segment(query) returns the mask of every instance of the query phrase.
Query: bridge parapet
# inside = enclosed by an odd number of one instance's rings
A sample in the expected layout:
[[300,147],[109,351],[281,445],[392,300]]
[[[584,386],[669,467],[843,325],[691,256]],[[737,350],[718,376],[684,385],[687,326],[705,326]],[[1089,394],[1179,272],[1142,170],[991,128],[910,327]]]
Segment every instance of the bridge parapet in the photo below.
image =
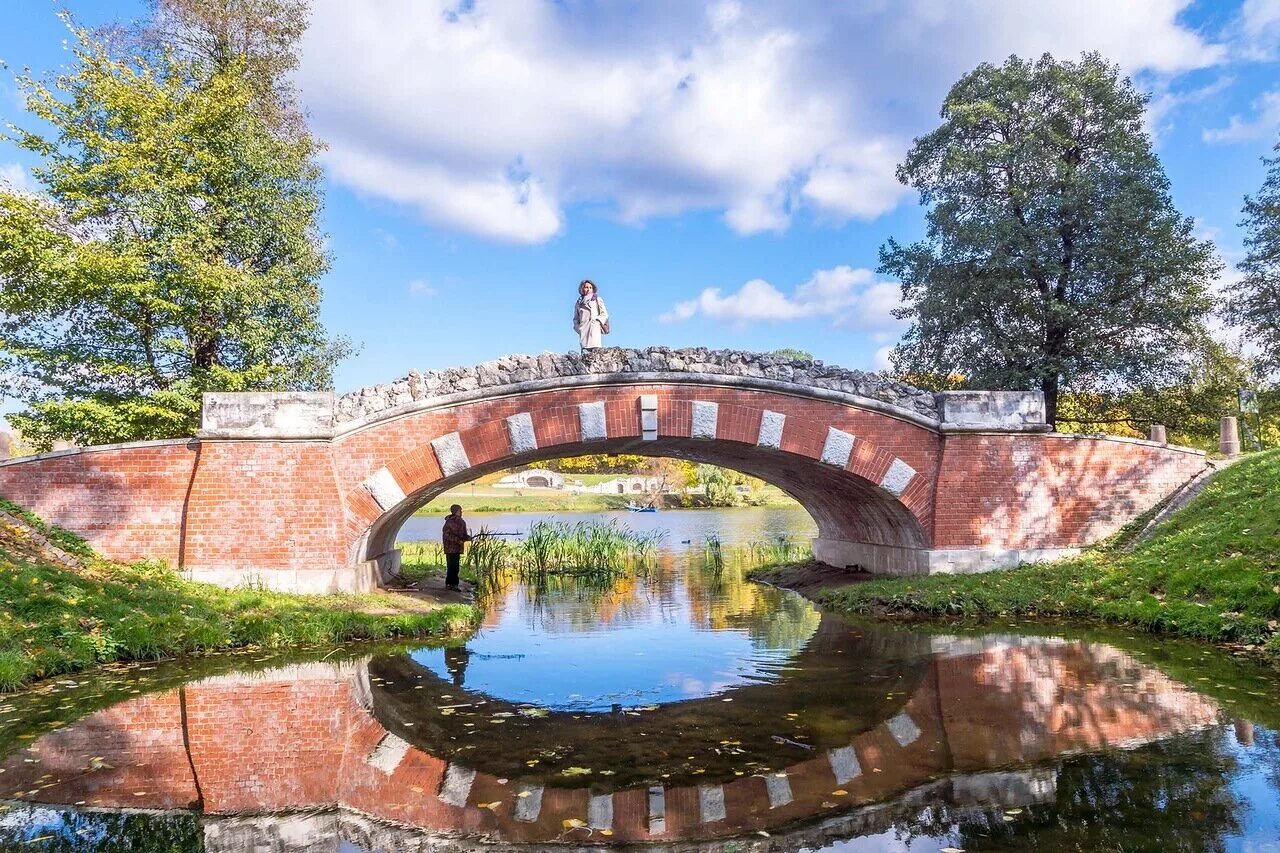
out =
[[423,373],[415,372],[391,383],[367,387],[338,397],[335,402],[335,423],[339,425],[363,420],[420,401],[489,389],[555,380],[560,388],[576,379],[583,384],[598,384],[608,380],[632,382],[648,374],[658,381],[707,379],[711,381],[754,380],[797,386],[805,390],[822,389],[879,402],[936,422],[940,413],[935,395],[882,375],[827,365],[819,361],[793,360],[772,355],[732,350],[653,347],[644,349],[604,348],[578,353],[505,356],[473,367],[456,367]]
[[333,438],[375,422],[424,409],[508,395],[569,388],[621,384],[701,384],[780,392],[827,400],[876,411],[938,431],[1046,432],[1043,395],[1038,392],[1000,391],[928,392],[882,375],[826,365],[819,361],[795,360],[745,351],[654,348],[640,349],[607,348],[580,353],[507,356],[472,367],[457,367],[408,375],[390,383],[370,386],[339,396],[329,393],[206,393],[201,438]]

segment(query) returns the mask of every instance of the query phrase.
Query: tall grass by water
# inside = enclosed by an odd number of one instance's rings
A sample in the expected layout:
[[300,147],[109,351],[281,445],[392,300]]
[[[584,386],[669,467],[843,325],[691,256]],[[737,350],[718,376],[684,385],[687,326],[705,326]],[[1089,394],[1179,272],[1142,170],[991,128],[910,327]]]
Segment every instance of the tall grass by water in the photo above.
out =
[[[628,573],[642,572],[654,565],[666,533],[659,531],[639,533],[613,521],[558,522],[542,520],[534,522],[522,540],[496,537],[482,527],[468,547],[462,565],[462,575],[472,583],[486,587],[496,575],[506,573],[528,581],[552,575],[607,579]],[[763,568],[807,559],[811,556],[809,548],[789,535],[780,534],[742,545],[727,546],[714,534],[705,538],[701,546],[704,563],[713,569],[723,568],[726,562],[746,568]],[[410,542],[400,544],[403,576],[412,581],[443,572],[446,558],[438,542]]]
[[727,563],[749,570],[767,568],[805,560],[812,558],[811,549],[797,541],[788,534],[782,533],[760,540],[755,540],[739,546],[725,546],[718,536],[713,534],[706,537],[703,544],[702,554],[705,564],[715,571],[721,571]]
[[[607,522],[586,521],[574,522],[534,521],[524,539],[516,540],[494,536],[482,527],[467,548],[463,563],[463,572],[471,582],[481,584],[498,573],[509,572],[524,577],[552,575],[601,576],[610,577],[629,572],[642,571],[652,564],[665,533],[659,531],[644,533],[633,531],[612,520]],[[445,564],[443,550],[438,543],[406,543],[401,545],[403,574],[411,580],[439,572]]]

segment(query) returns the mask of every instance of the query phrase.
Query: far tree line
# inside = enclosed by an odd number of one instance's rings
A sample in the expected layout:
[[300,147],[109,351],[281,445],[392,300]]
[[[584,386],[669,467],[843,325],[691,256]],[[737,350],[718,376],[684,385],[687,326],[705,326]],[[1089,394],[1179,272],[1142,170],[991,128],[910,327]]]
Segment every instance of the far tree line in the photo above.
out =
[[[74,59],[57,76],[16,75],[34,124],[7,137],[42,160],[33,173],[39,193],[0,185],[0,376],[26,409],[9,419],[33,449],[191,435],[197,427],[203,391],[329,389],[334,365],[352,349],[319,322],[320,282],[330,263],[318,222],[323,199],[316,157],[323,144],[311,135],[289,78],[309,16],[308,0],[153,0],[146,19],[101,32],[68,23]],[[917,386],[1042,390],[1050,422],[1063,430],[1140,432],[1153,422],[1165,423],[1176,441],[1211,444],[1219,415],[1234,413],[1238,389],[1259,391],[1264,412],[1280,409],[1280,155],[1265,160],[1266,178],[1241,211],[1247,253],[1237,281],[1219,295],[1213,288],[1225,269],[1216,249],[1174,205],[1167,177],[1143,125],[1149,98],[1096,52],[1074,61],[1012,58],[973,69],[954,85],[943,102],[938,127],[914,141],[897,173],[927,208],[927,233],[914,243],[887,242],[880,251],[880,271],[901,281],[908,331],[891,356],[894,373]],[[1250,345],[1242,350],[1209,334],[1215,316],[1231,324]],[[1268,444],[1280,441],[1275,415],[1246,423]]]

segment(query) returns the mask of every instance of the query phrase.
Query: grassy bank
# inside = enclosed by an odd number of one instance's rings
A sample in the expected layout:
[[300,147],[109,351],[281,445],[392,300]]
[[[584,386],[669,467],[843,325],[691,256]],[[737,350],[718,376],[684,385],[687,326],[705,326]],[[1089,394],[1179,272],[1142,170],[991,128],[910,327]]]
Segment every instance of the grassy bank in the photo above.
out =
[[1191,502],[1130,551],[1124,548],[1124,534],[1075,558],[985,574],[872,580],[816,593],[819,602],[834,609],[877,616],[954,619],[1032,618],[1047,617],[1098,620],[1221,643],[1243,644],[1263,649],[1273,658],[1280,658],[1280,501],[1280,451],[1270,451],[1241,461],[1222,472]]
[[326,646],[353,641],[440,634],[468,628],[476,617],[474,608],[464,605],[437,606],[408,596],[381,593],[355,596],[297,596],[248,588],[228,589],[187,581],[158,564],[121,565],[97,558],[75,535],[44,525],[28,516],[17,521],[14,506],[0,502],[0,542],[0,690],[12,690],[33,680],[78,670],[108,661],[163,658],[177,655],[247,647],[277,648]]

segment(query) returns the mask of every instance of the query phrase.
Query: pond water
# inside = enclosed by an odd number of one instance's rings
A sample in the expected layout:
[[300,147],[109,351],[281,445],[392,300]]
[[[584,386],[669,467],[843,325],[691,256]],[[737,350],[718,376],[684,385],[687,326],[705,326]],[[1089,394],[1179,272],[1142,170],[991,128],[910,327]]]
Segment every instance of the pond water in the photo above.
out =
[[113,669],[0,699],[0,850],[341,851],[348,853],[641,843],[672,850],[1280,850],[1280,694],[1273,671],[1200,646],[1065,629],[1046,635],[1011,626],[963,636],[848,621],[822,613],[794,594],[748,582],[741,565],[708,566],[696,551],[667,549],[648,571],[600,585],[510,583],[494,594],[477,635],[448,647],[419,644],[337,649],[290,656],[247,654]]

